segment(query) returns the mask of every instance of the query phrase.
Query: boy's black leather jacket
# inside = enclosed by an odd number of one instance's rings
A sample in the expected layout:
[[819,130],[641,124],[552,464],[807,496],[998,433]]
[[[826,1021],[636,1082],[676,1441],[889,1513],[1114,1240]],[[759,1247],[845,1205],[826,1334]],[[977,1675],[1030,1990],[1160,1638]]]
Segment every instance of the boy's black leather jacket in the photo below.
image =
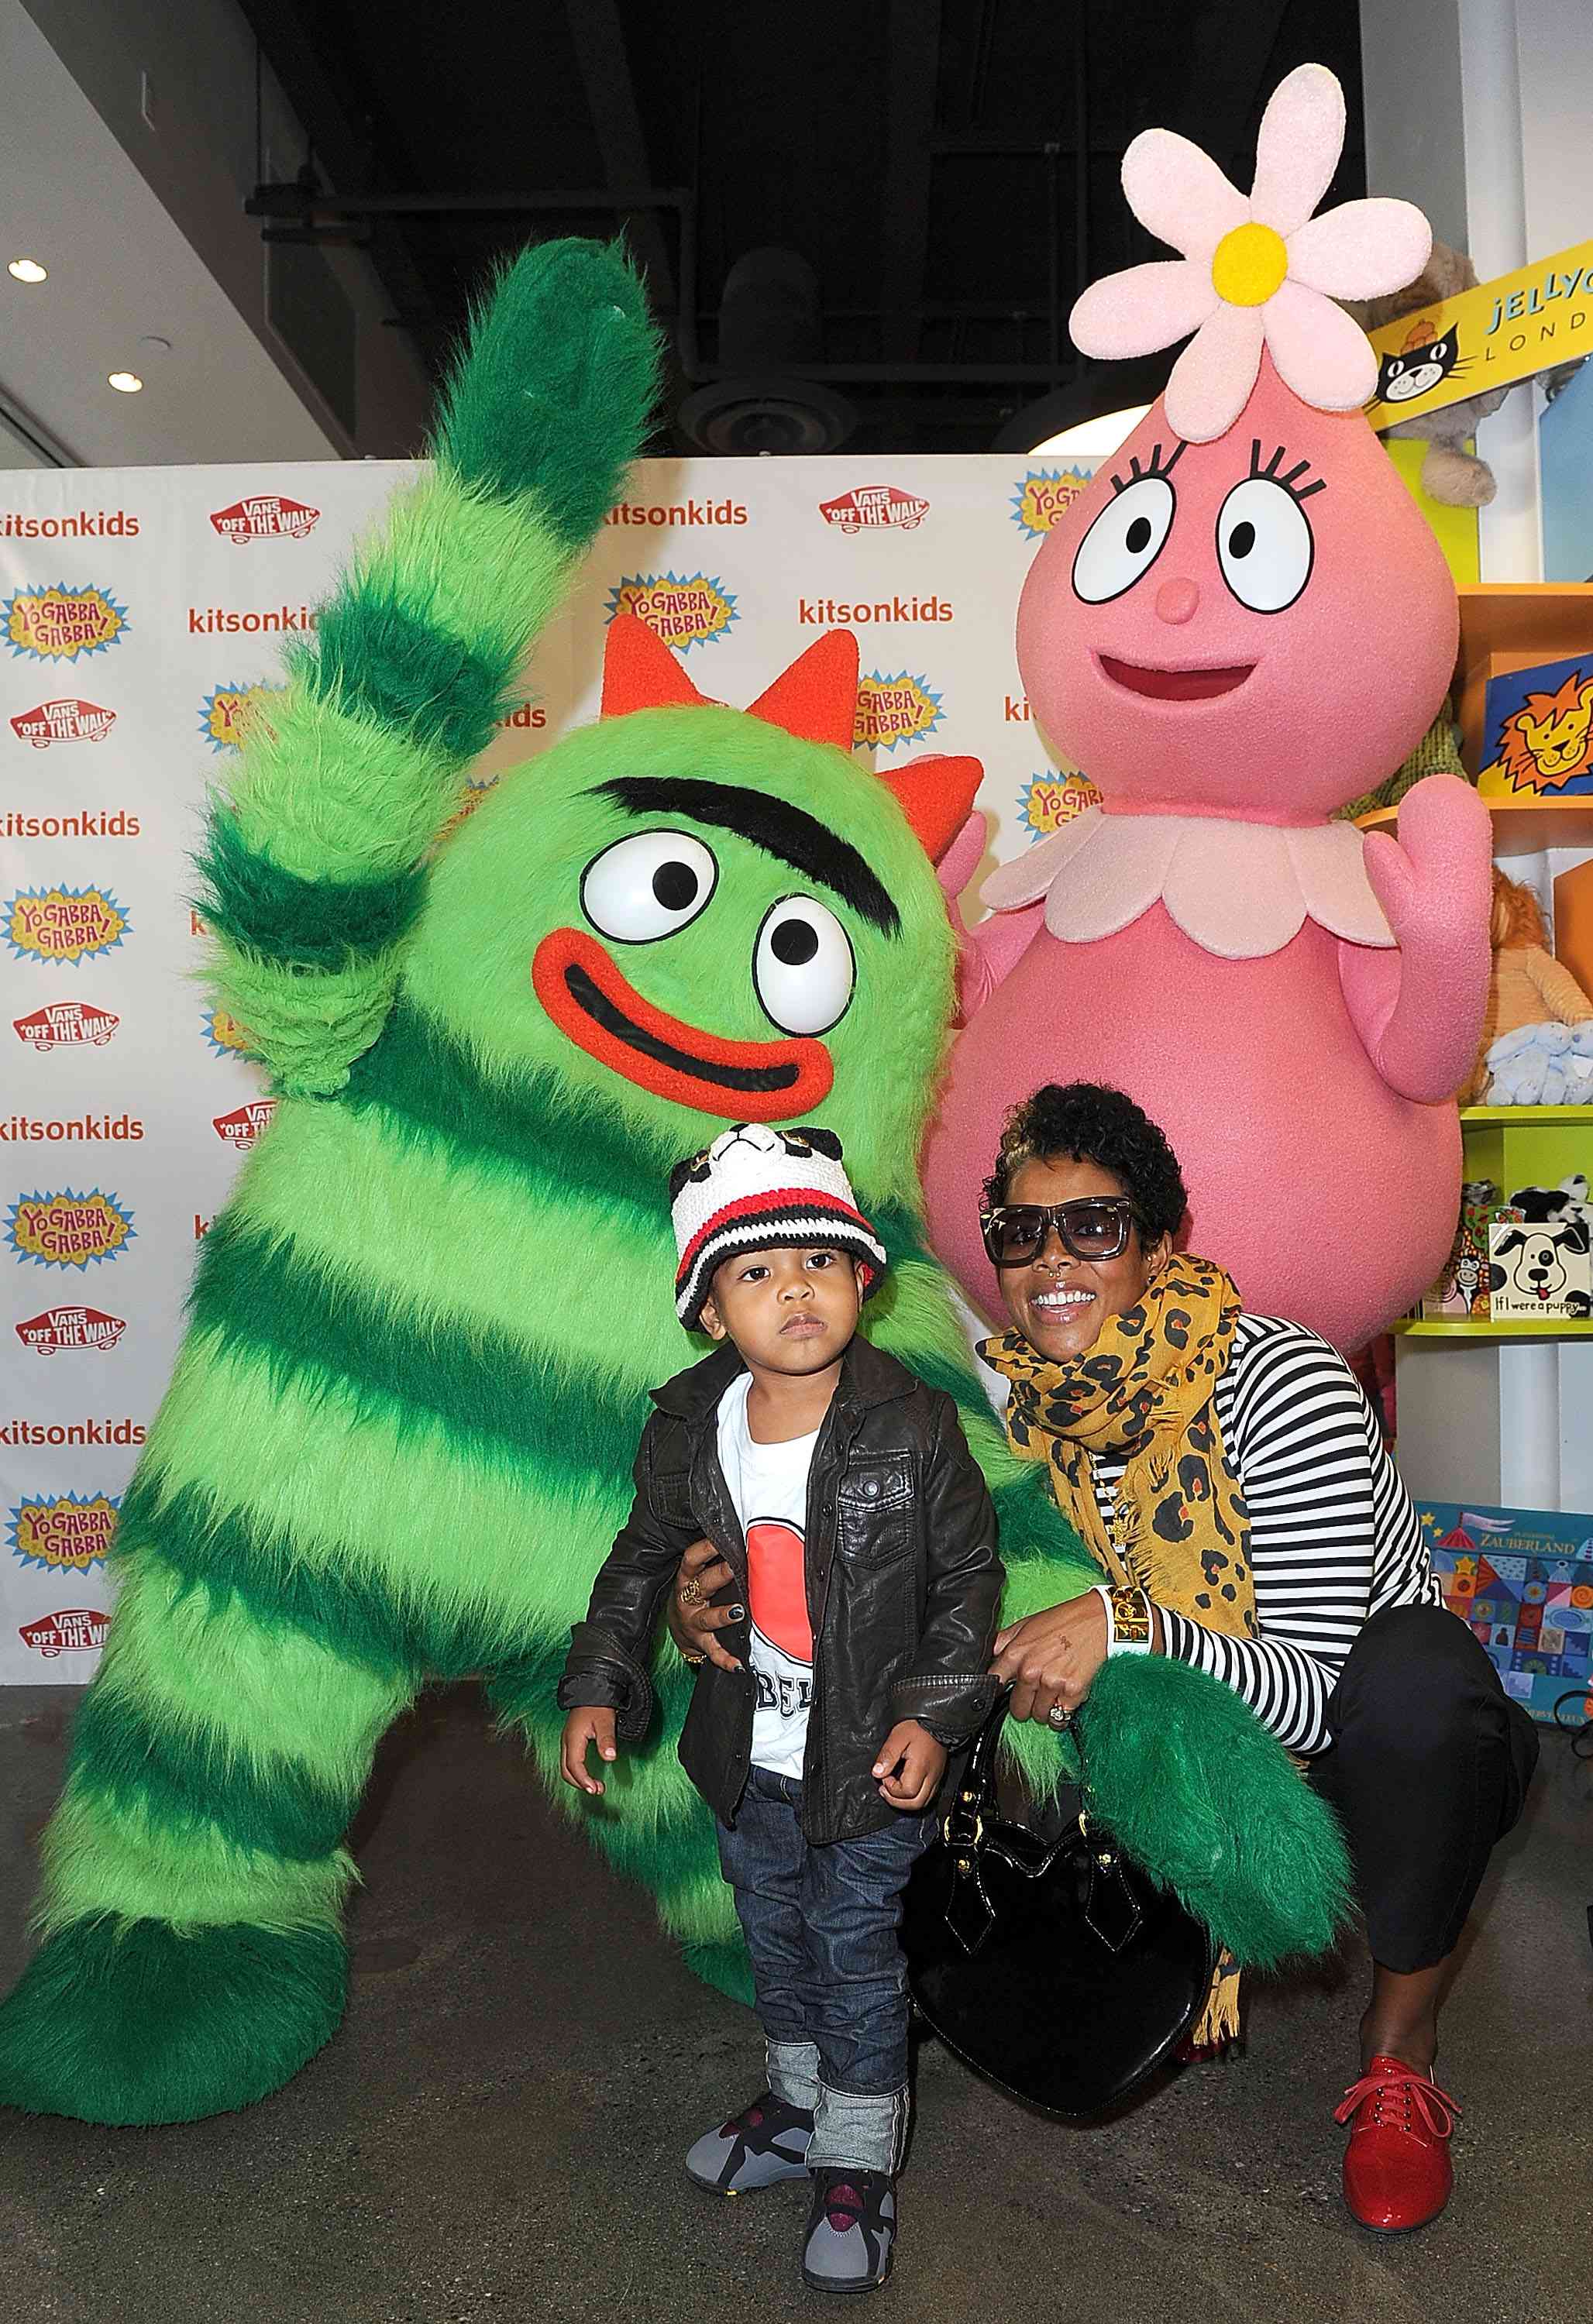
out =
[[[900,1814],[881,1798],[871,1766],[894,1722],[914,1718],[950,1747],[970,1738],[993,1704],[996,1688],[988,1671],[1003,1579],[993,1508],[949,1396],[931,1389],[860,1335],[851,1342],[813,1453],[808,1489],[805,1589],[814,1646],[814,1684],[803,1771],[802,1828],[810,1843],[857,1838],[888,1827]],[[653,1692],[644,1666],[659,1604],[687,1545],[708,1537],[736,1577],[726,1601],[748,1604],[746,1548],[717,1452],[717,1406],[743,1360],[728,1343],[656,1391],[634,1466],[636,1494],[631,1515],[597,1576],[586,1620],[574,1627],[559,1704],[612,1706],[621,1740],[636,1741],[649,1724]],[[700,1665],[679,1748],[686,1773],[722,1821],[732,1823],[749,1770],[755,1687],[752,1673]],[[750,1635],[745,1621],[718,1634],[745,1666]]]

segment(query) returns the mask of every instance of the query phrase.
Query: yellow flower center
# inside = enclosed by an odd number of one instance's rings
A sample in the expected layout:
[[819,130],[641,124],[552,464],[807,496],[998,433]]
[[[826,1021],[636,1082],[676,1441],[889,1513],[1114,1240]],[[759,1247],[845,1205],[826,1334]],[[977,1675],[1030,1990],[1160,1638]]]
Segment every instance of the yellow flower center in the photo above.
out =
[[1212,259],[1212,285],[1225,302],[1246,307],[1258,306],[1272,297],[1286,279],[1288,262],[1287,246],[1283,237],[1272,228],[1254,221],[1231,230],[1219,242]]

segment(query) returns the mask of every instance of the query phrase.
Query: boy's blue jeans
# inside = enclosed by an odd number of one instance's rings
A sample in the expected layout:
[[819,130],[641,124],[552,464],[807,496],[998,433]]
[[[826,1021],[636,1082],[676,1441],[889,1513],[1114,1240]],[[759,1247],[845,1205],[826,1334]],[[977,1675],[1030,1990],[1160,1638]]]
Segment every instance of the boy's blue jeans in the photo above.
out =
[[902,1890],[916,1858],[934,1834],[934,1813],[903,1814],[878,1834],[813,1847],[800,1824],[801,1782],[754,1766],[732,1827],[718,1825],[721,1868],[733,1890],[752,1965],[757,2012],[766,2038],[770,2089],[787,2103],[814,2110],[815,2129],[808,2157],[810,2168],[898,2169],[908,2120],[907,1990],[898,1936]]

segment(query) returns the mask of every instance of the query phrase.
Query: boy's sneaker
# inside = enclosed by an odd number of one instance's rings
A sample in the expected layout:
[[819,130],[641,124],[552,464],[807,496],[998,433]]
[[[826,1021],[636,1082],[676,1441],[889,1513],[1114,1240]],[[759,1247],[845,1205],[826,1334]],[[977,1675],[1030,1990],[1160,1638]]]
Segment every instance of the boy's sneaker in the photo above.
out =
[[888,2173],[837,2167],[814,2172],[814,2193],[802,2259],[802,2276],[809,2287],[829,2292],[863,2293],[881,2286],[890,2273],[895,2229],[894,2182]]
[[685,2165],[689,2177],[708,2191],[734,2196],[807,2175],[806,2155],[814,2128],[813,2112],[790,2105],[765,2090],[733,2118],[704,2135],[690,2148]]

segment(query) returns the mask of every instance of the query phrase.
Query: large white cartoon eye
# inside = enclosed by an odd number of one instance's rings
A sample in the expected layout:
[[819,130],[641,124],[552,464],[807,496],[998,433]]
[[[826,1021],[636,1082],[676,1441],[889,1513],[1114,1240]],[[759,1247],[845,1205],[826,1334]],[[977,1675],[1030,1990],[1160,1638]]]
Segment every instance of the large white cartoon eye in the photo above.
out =
[[601,934],[625,944],[649,943],[671,935],[689,925],[710,901],[718,881],[718,864],[710,850],[699,838],[679,831],[650,830],[627,837],[605,849],[588,866],[581,881],[580,901],[585,917]]
[[1234,487],[1224,500],[1217,523],[1217,549],[1224,578],[1231,593],[1246,607],[1266,614],[1280,612],[1298,599],[1311,576],[1314,555],[1314,534],[1299,499],[1286,485],[1265,475],[1251,475]]
[[1076,552],[1072,570],[1073,590],[1084,602],[1104,603],[1131,589],[1155,559],[1168,538],[1176,507],[1173,488],[1162,475],[1142,476],[1116,493],[1090,527]]
[[783,899],[767,911],[758,933],[753,962],[755,985],[762,1008],[774,1024],[791,1034],[818,1035],[834,1026],[848,1007],[856,980],[856,964],[850,941],[842,925],[823,904],[800,894]]

